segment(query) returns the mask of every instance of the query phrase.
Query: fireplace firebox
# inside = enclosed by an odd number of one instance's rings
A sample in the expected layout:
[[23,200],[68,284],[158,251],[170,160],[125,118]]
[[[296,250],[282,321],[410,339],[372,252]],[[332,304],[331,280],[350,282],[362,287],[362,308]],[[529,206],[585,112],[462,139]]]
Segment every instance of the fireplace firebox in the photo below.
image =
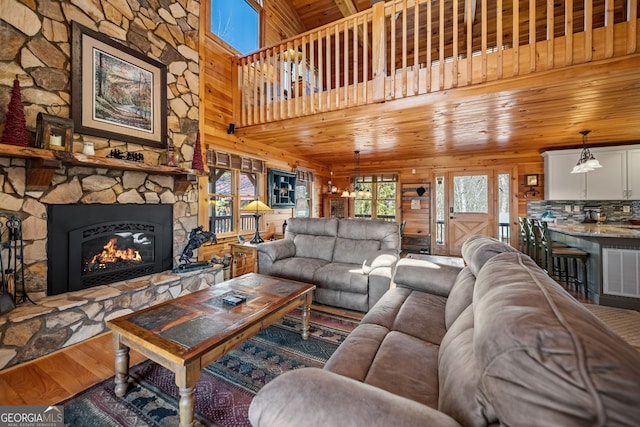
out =
[[88,204],[74,204],[70,205],[48,205],[48,239],[47,254],[48,260],[47,293],[53,295],[134,278],[171,269],[173,265],[173,209],[172,205],[155,205],[123,204],[106,205]]

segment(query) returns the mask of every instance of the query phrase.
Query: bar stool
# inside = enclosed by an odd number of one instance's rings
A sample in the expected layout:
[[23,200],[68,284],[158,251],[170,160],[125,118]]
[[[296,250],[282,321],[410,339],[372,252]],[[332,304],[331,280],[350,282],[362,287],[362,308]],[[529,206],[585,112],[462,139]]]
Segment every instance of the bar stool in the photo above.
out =
[[[584,298],[588,298],[587,261],[589,254],[581,249],[565,246],[555,245],[551,238],[547,222],[538,220],[536,224],[541,238],[541,245],[543,252],[543,267],[549,275],[557,276],[559,281],[564,281],[568,286],[572,285],[577,293],[582,286]],[[578,264],[580,264],[582,272],[581,278],[579,274]]]
[[520,251],[529,256],[529,234],[528,229],[529,225],[525,217],[519,217],[518,219],[520,239]]
[[528,254],[534,261],[537,265],[541,266],[544,264],[543,260],[543,256],[542,239],[537,224],[536,219],[530,218],[525,218],[526,230],[528,234],[528,239],[529,243],[528,248]]

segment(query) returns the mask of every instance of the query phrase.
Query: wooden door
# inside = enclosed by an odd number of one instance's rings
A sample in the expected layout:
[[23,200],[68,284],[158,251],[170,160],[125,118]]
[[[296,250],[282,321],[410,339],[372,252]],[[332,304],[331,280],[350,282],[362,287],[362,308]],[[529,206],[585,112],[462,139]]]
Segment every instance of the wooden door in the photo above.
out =
[[493,170],[483,171],[450,172],[448,182],[448,237],[449,255],[460,256],[462,245],[470,235],[479,234],[496,237],[495,222],[493,188]]

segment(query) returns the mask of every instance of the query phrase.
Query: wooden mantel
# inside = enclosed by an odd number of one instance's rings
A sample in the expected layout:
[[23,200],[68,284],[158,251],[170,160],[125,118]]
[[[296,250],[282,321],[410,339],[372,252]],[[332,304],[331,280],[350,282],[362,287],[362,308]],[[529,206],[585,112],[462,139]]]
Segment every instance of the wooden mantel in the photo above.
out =
[[123,170],[137,171],[165,175],[175,175],[174,188],[174,193],[184,193],[190,184],[197,181],[197,176],[204,172],[184,168],[161,165],[154,165],[120,159],[89,156],[82,153],[75,153],[63,151],[17,146],[5,144],[0,145],[0,157],[13,157],[27,159],[27,168],[26,185],[28,190],[44,190],[50,187],[54,172],[65,164]]

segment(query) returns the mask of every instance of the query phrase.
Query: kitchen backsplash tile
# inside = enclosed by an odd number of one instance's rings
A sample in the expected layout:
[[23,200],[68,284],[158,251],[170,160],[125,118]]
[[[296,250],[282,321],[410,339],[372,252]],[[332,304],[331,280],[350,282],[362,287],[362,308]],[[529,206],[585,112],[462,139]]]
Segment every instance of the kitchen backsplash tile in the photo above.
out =
[[[627,222],[630,219],[640,219],[640,201],[556,201],[541,200],[543,201],[527,201],[528,216],[534,218],[540,218],[543,213],[547,211],[551,212],[558,222],[563,223],[580,223],[585,219],[584,206],[598,206],[602,208],[601,211],[605,213],[607,218],[606,222],[611,224]],[[630,212],[623,212],[625,206],[630,206]],[[564,211],[567,206],[571,206],[571,212]],[[576,206],[578,206],[578,212],[574,211]]]

